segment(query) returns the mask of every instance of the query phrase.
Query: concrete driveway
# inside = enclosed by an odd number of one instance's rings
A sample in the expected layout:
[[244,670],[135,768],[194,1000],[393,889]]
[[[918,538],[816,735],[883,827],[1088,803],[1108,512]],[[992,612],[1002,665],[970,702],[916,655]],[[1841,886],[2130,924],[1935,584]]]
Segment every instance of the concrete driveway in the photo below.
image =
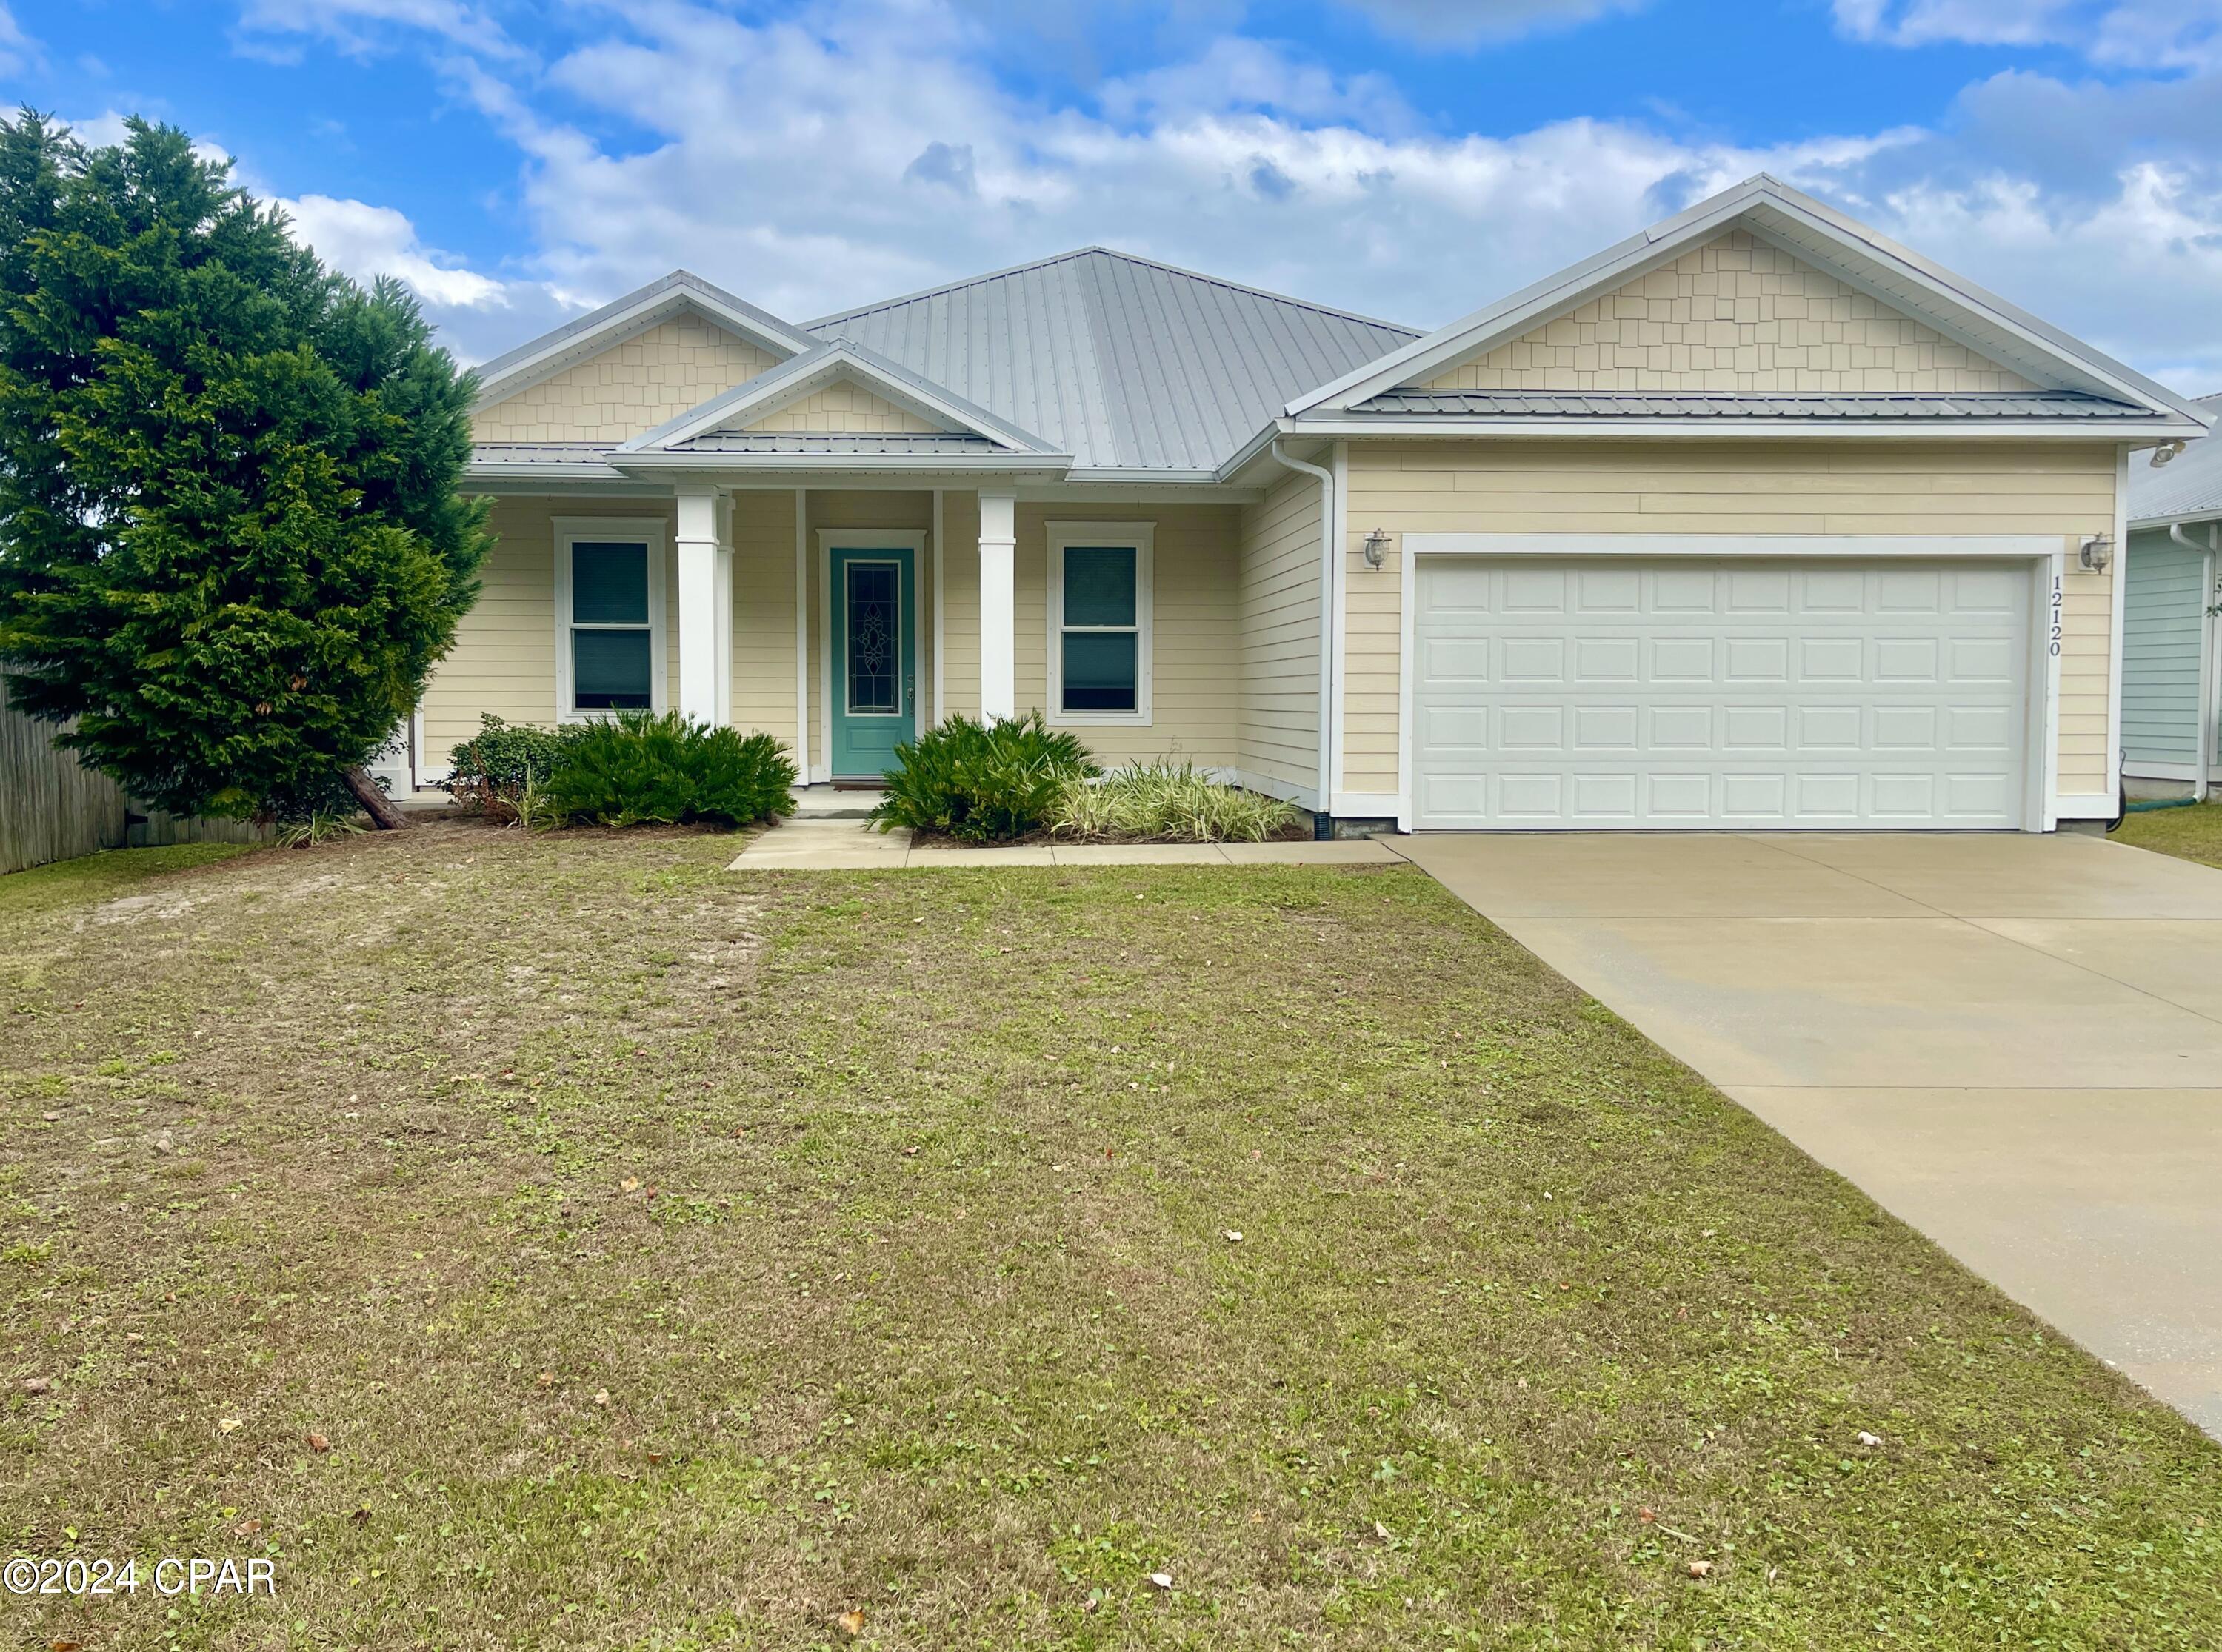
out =
[[1831,1168],[2083,1344],[2222,1438],[2222,872],[2079,835],[1416,835],[1396,840],[1406,854],[1526,946]]

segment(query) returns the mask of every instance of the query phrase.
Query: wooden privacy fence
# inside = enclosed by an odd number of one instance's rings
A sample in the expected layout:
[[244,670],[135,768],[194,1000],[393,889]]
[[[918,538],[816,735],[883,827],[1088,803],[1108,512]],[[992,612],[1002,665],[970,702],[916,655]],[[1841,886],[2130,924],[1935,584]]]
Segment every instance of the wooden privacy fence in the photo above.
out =
[[56,725],[25,716],[9,706],[4,680],[0,680],[0,874],[122,846],[146,847],[197,842],[262,842],[269,836],[267,829],[243,821],[179,817],[134,806],[116,784],[52,744]]

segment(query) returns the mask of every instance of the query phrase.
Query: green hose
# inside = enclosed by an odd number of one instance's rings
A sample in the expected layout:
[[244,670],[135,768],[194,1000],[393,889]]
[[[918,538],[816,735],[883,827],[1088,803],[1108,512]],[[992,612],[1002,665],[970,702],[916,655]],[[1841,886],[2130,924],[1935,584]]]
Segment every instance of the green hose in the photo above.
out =
[[2126,812],[2141,812],[2196,805],[2200,799],[2189,797],[2179,798],[2132,800],[2125,804]]

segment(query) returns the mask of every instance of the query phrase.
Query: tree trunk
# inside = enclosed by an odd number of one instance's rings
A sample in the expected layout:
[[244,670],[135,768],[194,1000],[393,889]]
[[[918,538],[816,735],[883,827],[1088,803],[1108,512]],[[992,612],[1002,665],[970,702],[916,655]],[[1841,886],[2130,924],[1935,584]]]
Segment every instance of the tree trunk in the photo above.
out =
[[370,817],[376,827],[382,830],[405,829],[409,823],[407,817],[377,785],[362,767],[355,765],[343,772],[346,783]]

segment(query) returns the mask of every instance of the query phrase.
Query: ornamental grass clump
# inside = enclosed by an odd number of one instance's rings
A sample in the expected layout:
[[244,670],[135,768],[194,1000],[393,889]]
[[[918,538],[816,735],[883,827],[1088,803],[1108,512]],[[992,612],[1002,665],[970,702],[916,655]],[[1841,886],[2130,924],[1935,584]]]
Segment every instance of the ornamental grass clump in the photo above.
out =
[[1099,772],[1086,749],[1072,734],[1048,731],[1039,711],[1022,718],[1001,719],[985,724],[958,715],[951,716],[910,743],[895,746],[897,767],[885,773],[886,796],[869,817],[884,831],[897,827],[947,835],[966,842],[1007,842],[1045,827],[1065,786]]
[[1299,824],[1299,812],[1287,802],[1216,781],[1189,760],[1159,760],[1120,767],[1095,780],[1070,779],[1061,790],[1050,823],[1057,835],[1083,840],[1150,840],[1187,842],[1257,842],[1293,835]]

